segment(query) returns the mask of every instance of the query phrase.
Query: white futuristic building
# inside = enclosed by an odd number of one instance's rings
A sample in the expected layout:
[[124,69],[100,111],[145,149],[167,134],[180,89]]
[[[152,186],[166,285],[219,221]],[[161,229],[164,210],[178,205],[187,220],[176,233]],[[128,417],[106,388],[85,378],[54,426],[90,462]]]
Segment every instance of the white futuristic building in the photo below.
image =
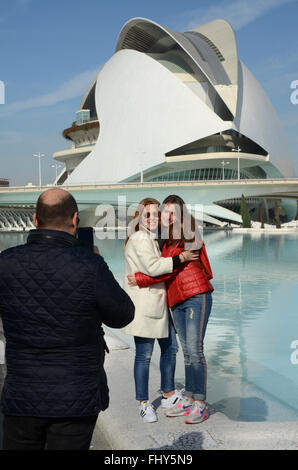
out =
[[239,181],[239,190],[230,194],[227,186],[224,196],[217,192],[215,185],[205,201],[202,193],[200,202],[211,204],[228,199],[240,197],[243,191],[240,181],[247,180],[289,178],[294,176],[291,160],[281,126],[274,109],[262,87],[238,57],[235,35],[229,23],[219,19],[182,34],[168,29],[147,19],[135,18],[126,23],[119,34],[115,53],[99,72],[90,86],[80,106],[77,122],[63,134],[72,141],[72,149],[54,153],[54,158],[67,165],[58,182],[69,186],[109,183],[213,181],[232,180]]

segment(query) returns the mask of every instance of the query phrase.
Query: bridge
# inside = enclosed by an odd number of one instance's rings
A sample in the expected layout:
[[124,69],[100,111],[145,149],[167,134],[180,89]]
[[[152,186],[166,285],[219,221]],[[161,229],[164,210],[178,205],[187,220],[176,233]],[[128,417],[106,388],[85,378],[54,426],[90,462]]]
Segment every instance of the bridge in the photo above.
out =
[[[68,191],[76,198],[80,212],[80,218],[83,224],[96,225],[95,208],[101,204],[109,204],[114,206],[135,204],[146,197],[154,197],[160,201],[170,194],[177,194],[184,199],[187,204],[203,204],[206,216],[226,218],[236,222],[240,222],[239,214],[223,207],[216,206],[215,202],[240,198],[243,193],[245,197],[274,198],[285,201],[294,207],[298,198],[298,178],[284,178],[282,179],[268,179],[214,180],[151,182],[83,184],[59,186]],[[0,229],[6,230],[31,228],[32,217],[38,197],[44,191],[58,186],[22,186],[23,187],[0,187]]]

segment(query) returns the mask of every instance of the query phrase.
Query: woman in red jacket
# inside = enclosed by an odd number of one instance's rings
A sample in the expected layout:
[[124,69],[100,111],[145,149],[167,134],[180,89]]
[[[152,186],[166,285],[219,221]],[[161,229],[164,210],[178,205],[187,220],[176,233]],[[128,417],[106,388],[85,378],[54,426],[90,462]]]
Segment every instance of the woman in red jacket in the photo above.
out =
[[199,260],[182,264],[172,273],[153,278],[141,273],[127,276],[130,283],[143,287],[166,280],[167,288],[168,303],[171,308],[174,324],[178,334],[184,355],[185,373],[185,394],[174,407],[166,411],[165,415],[169,417],[186,416],[186,423],[191,424],[200,423],[209,417],[208,409],[205,402],[206,394],[207,367],[203,349],[204,338],[212,304],[212,295],[213,287],[209,281],[213,278],[205,246],[199,238],[195,235],[195,219],[187,213],[185,203],[180,197],[172,195],[167,197],[163,203],[162,220],[163,227],[168,228],[169,235],[167,240],[163,240],[162,256],[169,257],[180,255],[185,250],[185,245],[189,240],[189,233],[193,234],[194,248],[199,249]]

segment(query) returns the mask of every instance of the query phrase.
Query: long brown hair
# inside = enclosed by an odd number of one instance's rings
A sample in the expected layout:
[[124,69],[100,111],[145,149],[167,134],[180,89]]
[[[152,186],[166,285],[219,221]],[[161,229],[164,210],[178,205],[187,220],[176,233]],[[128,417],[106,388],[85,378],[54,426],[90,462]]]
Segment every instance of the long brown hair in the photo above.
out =
[[[202,242],[201,237],[199,233],[198,225],[195,219],[192,214],[188,211],[185,203],[182,198],[176,195],[170,195],[165,198],[162,204],[163,207],[168,204],[173,204],[178,208],[179,214],[178,220],[176,223],[170,224],[169,229],[169,237],[166,241],[167,246],[176,245],[182,246],[186,243],[191,243],[195,244],[198,240],[200,247]],[[185,220],[185,216],[187,216],[187,220],[191,222],[186,227]],[[178,238],[177,235],[181,235]]]
[[139,224],[140,218],[144,209],[147,205],[155,205],[159,207],[160,206],[160,202],[153,198],[148,197],[150,198],[145,198],[139,203],[133,218],[132,223],[132,229],[130,233],[129,232],[127,236],[124,243],[124,249],[126,245],[133,231],[134,232],[139,231]]

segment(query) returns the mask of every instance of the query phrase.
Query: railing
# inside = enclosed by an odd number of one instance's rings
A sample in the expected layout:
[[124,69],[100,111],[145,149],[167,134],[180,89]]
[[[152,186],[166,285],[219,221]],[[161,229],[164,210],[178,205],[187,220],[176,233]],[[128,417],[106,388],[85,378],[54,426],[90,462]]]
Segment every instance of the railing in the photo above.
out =
[[71,189],[90,189],[104,187],[102,188],[133,187],[157,187],[180,186],[184,186],[215,185],[250,185],[255,184],[259,185],[276,184],[285,184],[298,183],[298,178],[277,178],[275,179],[246,179],[236,180],[234,179],[230,180],[226,179],[222,180],[215,180],[171,181],[164,181],[154,182],[146,181],[142,183],[140,182],[97,182],[75,183],[64,185],[28,186],[20,186],[0,187],[0,192],[11,192],[22,191],[29,192],[36,191],[38,192],[53,188],[61,188],[66,190]]
[[17,208],[0,208],[0,231],[3,230],[7,231],[16,230],[26,230],[30,229],[34,227],[32,219],[33,214],[33,210],[28,210]]

